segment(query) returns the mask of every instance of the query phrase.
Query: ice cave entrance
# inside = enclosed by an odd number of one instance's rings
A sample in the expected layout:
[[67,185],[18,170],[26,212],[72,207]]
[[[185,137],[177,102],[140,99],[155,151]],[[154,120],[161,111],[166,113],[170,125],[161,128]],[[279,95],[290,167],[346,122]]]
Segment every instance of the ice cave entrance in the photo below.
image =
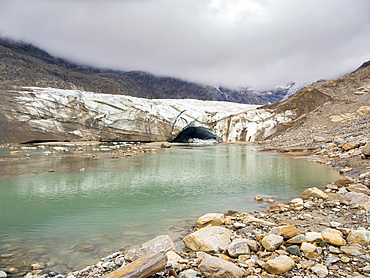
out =
[[191,143],[197,140],[212,141],[221,142],[222,140],[216,135],[214,131],[208,128],[200,126],[187,126],[170,142],[183,143]]

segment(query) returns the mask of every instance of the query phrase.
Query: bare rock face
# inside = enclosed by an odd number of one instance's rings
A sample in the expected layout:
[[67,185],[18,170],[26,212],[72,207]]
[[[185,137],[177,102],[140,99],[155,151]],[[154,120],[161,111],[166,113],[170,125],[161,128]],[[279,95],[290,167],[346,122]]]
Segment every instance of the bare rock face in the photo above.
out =
[[243,277],[244,271],[233,263],[223,260],[223,259],[207,255],[205,255],[202,261],[199,265],[199,270],[207,277],[221,278],[230,277]]
[[208,252],[219,253],[224,250],[226,250],[229,244],[232,235],[231,231],[223,227],[217,226],[208,226],[201,229],[189,235],[183,239],[184,242],[187,247],[194,251],[199,251]]

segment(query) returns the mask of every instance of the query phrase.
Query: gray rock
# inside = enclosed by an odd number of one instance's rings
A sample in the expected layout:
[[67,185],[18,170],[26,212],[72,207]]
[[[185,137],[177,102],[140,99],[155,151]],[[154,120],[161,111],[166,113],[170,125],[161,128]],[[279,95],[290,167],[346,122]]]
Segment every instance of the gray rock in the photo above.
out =
[[358,256],[365,255],[366,253],[365,251],[360,245],[356,244],[350,244],[352,245],[341,246],[340,250],[346,254],[349,255],[354,256]]
[[153,253],[165,252],[172,251],[176,252],[176,248],[175,245],[172,240],[168,235],[161,235],[141,245],[142,248],[145,248],[149,250]]
[[246,241],[249,247],[249,249],[255,252],[259,251],[259,249],[257,241],[249,239],[246,239]]
[[329,257],[328,259],[327,257],[327,262],[331,264],[333,264],[341,260],[339,259],[341,258],[335,257]]
[[125,260],[123,255],[119,255],[121,256],[117,256],[114,261],[114,263],[118,266],[126,265],[125,264]]
[[287,246],[287,250],[290,254],[299,256],[300,254],[300,250],[299,246],[295,245],[293,245],[288,247]]
[[199,265],[199,270],[207,277],[221,278],[228,277],[242,277],[244,273],[244,271],[240,268],[231,262],[226,261],[220,258],[215,257],[205,254],[203,259],[201,263]]
[[236,239],[234,239],[229,245],[227,249],[230,256],[233,257],[237,257],[240,255],[250,254],[250,251],[248,243],[246,239],[238,238]]
[[219,226],[223,224],[224,224],[225,220],[224,214],[218,213],[209,213],[199,217],[199,219],[197,221],[197,225],[198,227],[202,227],[210,225],[215,226]]
[[271,234],[264,237],[261,242],[262,246],[268,251],[273,251],[280,247],[284,240],[282,236],[274,235],[275,234]]
[[187,247],[194,251],[200,251],[209,252],[220,253],[220,251],[226,250],[229,244],[232,235],[231,231],[223,227],[217,226],[208,226],[197,231],[189,235],[183,239],[184,242]]

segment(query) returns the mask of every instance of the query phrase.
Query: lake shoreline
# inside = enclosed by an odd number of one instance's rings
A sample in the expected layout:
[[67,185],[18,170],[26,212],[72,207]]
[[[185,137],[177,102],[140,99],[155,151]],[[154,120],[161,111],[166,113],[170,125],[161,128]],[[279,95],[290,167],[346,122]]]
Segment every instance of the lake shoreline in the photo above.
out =
[[[274,223],[274,227],[294,227],[299,235],[309,232],[322,233],[327,227],[340,232],[343,240],[347,241],[345,247],[352,230],[356,231],[363,227],[369,234],[369,216],[367,204],[353,204],[350,199],[343,201],[343,191],[350,186],[359,185],[356,190],[347,192],[361,192],[366,190],[360,186],[369,182],[370,175],[360,178],[369,167],[369,159],[358,152],[366,145],[361,144],[356,148],[352,149],[354,154],[350,161],[345,162],[346,168],[340,163],[341,157],[329,157],[331,152],[320,152],[328,142],[315,142],[314,146],[302,147],[289,147],[269,142],[239,142],[225,144],[257,145],[266,153],[313,161],[332,167],[338,171],[345,169],[343,177],[348,176],[349,183],[341,184],[337,181],[323,189],[328,197],[323,198],[319,197],[299,200],[289,204],[271,204],[270,209],[263,212],[246,213],[240,212],[225,212],[223,223],[215,225],[232,231],[234,239],[244,239],[253,240],[259,251],[249,250],[249,254],[243,254],[236,257],[231,256],[229,251],[225,251],[219,254],[208,251],[216,258],[222,258],[243,270],[243,277],[259,277],[255,275],[271,275],[266,277],[286,277],[275,273],[269,267],[269,261],[282,256],[290,262],[286,257],[292,259],[294,263],[293,269],[281,273],[291,273],[291,275],[318,275],[313,277],[341,277],[334,274],[343,268],[347,277],[365,277],[369,272],[369,255],[366,243],[359,246],[355,255],[342,251],[340,246],[331,244],[324,240],[320,242],[307,242],[315,246],[315,250],[308,252],[301,251],[300,255],[292,255],[287,248],[294,245],[298,246],[303,244],[291,244],[285,237],[279,248],[268,251],[262,243],[262,239],[270,234],[273,229],[267,222]],[[170,266],[164,269],[158,277],[178,276],[185,277],[185,272],[190,273],[192,269],[200,274],[207,272],[200,266],[203,260],[194,252],[182,252],[178,250],[179,259]],[[130,265],[130,260],[125,259],[125,252],[116,252],[111,255],[100,260],[97,264],[87,267],[83,270],[70,273],[63,276],[72,278],[86,277],[92,275],[99,276],[104,275],[118,268],[120,264],[108,264],[120,260],[124,264]],[[47,277],[52,275],[33,265],[27,277],[43,276]],[[188,234],[201,228],[199,223],[189,230],[183,232]],[[160,148],[160,143],[147,144],[148,149]],[[239,231],[249,227],[249,232],[244,234]],[[335,258],[329,264],[327,258]],[[323,241],[327,242],[324,246],[320,246]],[[355,272],[357,276],[348,276]],[[255,221],[248,221],[253,217]],[[332,224],[334,218],[336,224]]]

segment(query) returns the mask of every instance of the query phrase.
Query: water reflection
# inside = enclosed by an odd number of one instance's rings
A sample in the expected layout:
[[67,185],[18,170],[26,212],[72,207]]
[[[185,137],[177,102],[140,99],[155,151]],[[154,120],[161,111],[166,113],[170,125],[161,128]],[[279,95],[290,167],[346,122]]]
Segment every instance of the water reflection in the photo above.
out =
[[[286,201],[290,198],[300,195],[303,188],[309,186],[321,186],[337,177],[336,173],[325,167],[309,162],[278,157],[252,152],[250,147],[240,146],[210,146],[192,149],[179,147],[167,152],[147,155],[130,159],[58,159],[43,161],[39,167],[47,168],[52,167],[57,172],[4,178],[0,178],[0,253],[8,250],[1,250],[1,246],[10,243],[26,253],[43,241],[43,256],[49,260],[55,257],[62,258],[69,267],[77,268],[89,263],[106,250],[114,250],[124,246],[139,244],[159,234],[170,233],[165,227],[177,225],[185,219],[193,220],[199,215],[209,212],[224,212],[230,209],[241,211],[250,211],[267,205],[254,203],[253,197],[258,194],[274,196],[278,201]],[[37,164],[28,163],[14,165],[30,167],[37,169]],[[77,256],[82,250],[91,250],[82,256]],[[85,172],[77,171],[84,166]]]

